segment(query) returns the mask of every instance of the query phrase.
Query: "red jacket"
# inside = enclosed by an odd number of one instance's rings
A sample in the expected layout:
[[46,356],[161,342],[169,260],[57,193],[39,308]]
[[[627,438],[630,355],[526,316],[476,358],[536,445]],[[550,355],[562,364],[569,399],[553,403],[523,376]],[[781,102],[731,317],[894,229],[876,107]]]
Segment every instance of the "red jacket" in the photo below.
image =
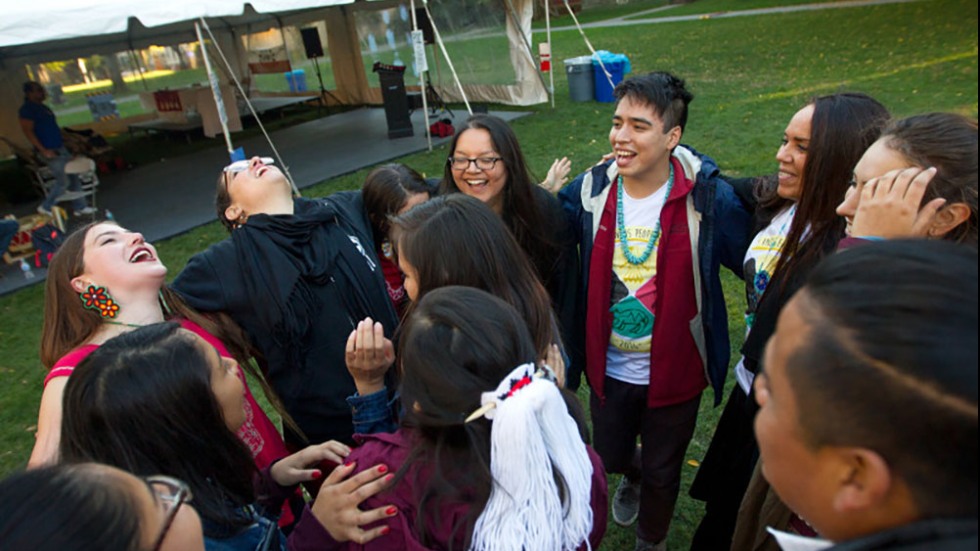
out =
[[[648,407],[662,407],[687,401],[699,395],[708,383],[701,358],[691,332],[692,323],[700,323],[695,293],[691,242],[687,215],[687,198],[695,184],[686,175],[678,160],[672,157],[676,181],[660,215],[662,230],[657,255],[655,318],[651,348],[650,384],[648,391]],[[586,371],[591,387],[603,402],[607,352],[612,326],[612,314],[610,310],[613,253],[615,247],[617,182],[613,181],[603,209],[594,242],[589,269],[589,287],[587,292],[586,327]]]

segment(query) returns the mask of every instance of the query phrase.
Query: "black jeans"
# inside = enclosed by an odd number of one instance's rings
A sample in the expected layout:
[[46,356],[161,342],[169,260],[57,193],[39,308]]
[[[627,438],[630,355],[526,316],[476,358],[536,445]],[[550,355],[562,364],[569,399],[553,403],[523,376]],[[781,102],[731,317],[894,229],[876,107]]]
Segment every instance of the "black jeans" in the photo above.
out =
[[[605,404],[601,406],[595,391],[591,393],[591,415],[593,423],[594,448],[603,460],[607,472],[622,474],[631,480],[642,482],[637,530],[637,537],[650,542],[659,542],[667,536],[680,486],[680,475],[686,450],[694,432],[700,401],[700,395],[686,402],[658,408],[647,408],[648,385],[635,385],[605,377]],[[637,450],[636,437],[640,437],[642,448]]]

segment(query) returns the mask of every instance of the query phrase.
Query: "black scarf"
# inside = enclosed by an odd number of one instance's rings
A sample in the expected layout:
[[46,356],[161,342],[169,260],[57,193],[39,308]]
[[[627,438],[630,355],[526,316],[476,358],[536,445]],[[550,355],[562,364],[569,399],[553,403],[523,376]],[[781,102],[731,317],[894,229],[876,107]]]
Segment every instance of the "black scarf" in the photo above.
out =
[[232,238],[247,292],[252,299],[259,323],[291,361],[303,357],[303,338],[313,325],[312,319],[318,309],[314,287],[326,284],[331,278],[339,251],[337,242],[331,238],[331,227],[337,223],[337,211],[327,202],[296,199],[293,215],[271,215],[259,214],[251,216],[246,223],[232,232]]

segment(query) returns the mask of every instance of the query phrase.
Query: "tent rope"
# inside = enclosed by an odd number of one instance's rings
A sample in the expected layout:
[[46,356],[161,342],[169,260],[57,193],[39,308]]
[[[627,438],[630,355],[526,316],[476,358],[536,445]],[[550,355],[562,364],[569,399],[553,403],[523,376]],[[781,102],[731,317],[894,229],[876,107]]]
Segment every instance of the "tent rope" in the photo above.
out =
[[286,177],[293,191],[293,195],[300,198],[301,194],[279,152],[272,140],[244,90],[240,82],[210,29],[203,17],[200,20],[214,47],[228,71],[229,76],[236,86],[246,104],[259,126],[264,137],[272,150],[273,154]]
[[603,63],[600,56],[597,55],[595,50],[587,37],[571,7],[569,4],[568,0],[564,0],[564,5],[571,16],[576,27],[590,51],[594,59],[598,60],[598,63],[609,83],[611,88],[615,89],[615,84],[612,80],[612,76]]

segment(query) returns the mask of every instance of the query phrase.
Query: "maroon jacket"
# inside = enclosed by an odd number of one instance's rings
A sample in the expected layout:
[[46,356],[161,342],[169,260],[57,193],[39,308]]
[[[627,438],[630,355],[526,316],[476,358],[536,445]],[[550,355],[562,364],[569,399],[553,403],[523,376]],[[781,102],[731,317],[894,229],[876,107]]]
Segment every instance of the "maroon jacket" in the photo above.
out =
[[[698,349],[691,332],[692,323],[700,323],[695,293],[691,238],[688,223],[687,198],[695,185],[686,175],[678,160],[672,157],[676,181],[660,215],[662,232],[657,250],[657,271],[655,278],[657,293],[654,308],[655,321],[652,335],[650,381],[647,407],[662,407],[692,400],[702,392],[708,381]],[[613,181],[601,215],[598,230],[594,238],[590,265],[586,318],[586,371],[591,387],[603,402],[607,350],[612,327],[610,306],[613,255],[615,246],[617,181]]]
[[[452,503],[444,504],[437,518],[427,519],[435,525],[429,528],[439,542],[433,547],[426,547],[419,541],[415,527],[417,508],[415,477],[425,478],[427,466],[423,466],[419,471],[414,469],[396,483],[390,490],[370,498],[361,505],[361,510],[370,510],[381,506],[392,505],[398,507],[398,515],[384,521],[390,528],[391,532],[364,545],[349,542],[337,543],[318,523],[302,522],[311,514],[308,508],[290,539],[290,551],[323,550],[372,550],[427,551],[431,549],[446,549],[452,534],[452,525],[470,512],[470,503]],[[369,435],[356,435],[355,439],[363,442],[347,459],[356,462],[358,472],[382,463],[395,471],[403,465],[411,450],[411,433],[403,429],[393,433],[381,433]],[[589,538],[592,548],[597,549],[604,535],[607,522],[608,492],[604,468],[598,455],[589,446],[588,451],[593,467],[591,506],[593,511],[593,528]],[[465,549],[464,534],[458,534],[452,548]]]

